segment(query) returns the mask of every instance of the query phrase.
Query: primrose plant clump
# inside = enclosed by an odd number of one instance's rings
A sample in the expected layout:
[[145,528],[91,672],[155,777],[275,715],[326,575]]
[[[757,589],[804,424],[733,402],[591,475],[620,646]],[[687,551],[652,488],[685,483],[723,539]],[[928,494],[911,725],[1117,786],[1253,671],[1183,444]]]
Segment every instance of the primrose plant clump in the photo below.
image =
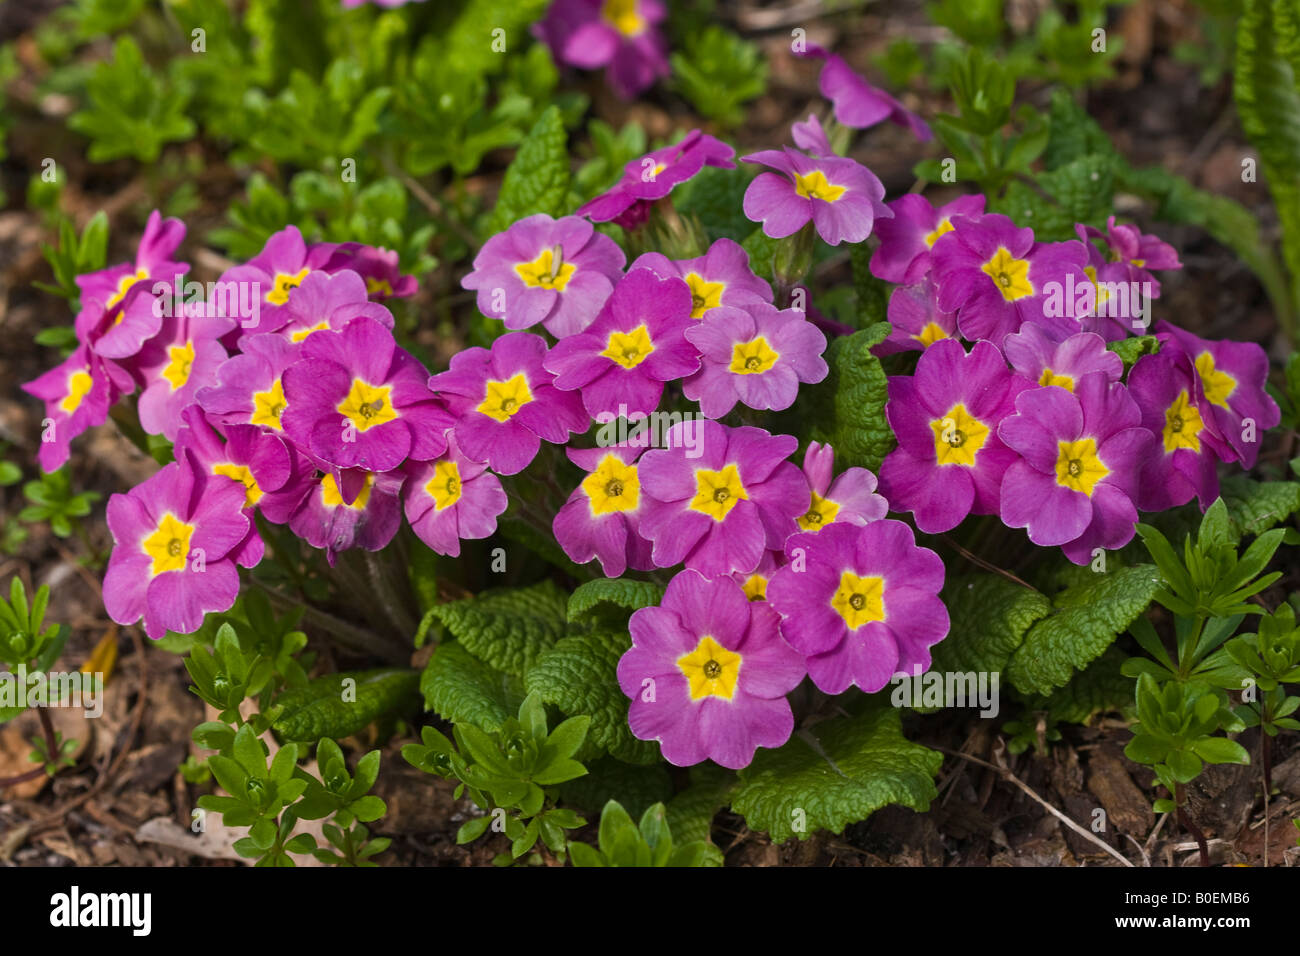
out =
[[[241,106],[210,87],[209,66],[249,56],[211,28],[204,48],[154,74],[125,24],[105,73],[142,70],[190,129],[155,127],[159,139],[235,143],[241,162],[265,156],[225,229],[195,236],[196,219],[159,201],[119,264],[104,265],[104,220],[48,252],[73,311],[59,361],[21,388],[44,405],[38,468],[53,474],[83,453],[82,433],[109,421],[157,463],[150,477],[107,498],[101,595],[108,617],[181,654],[211,717],[193,735],[212,754],[183,768],[206,808],[246,833],[236,851],[263,864],[385,862],[384,801],[373,795],[384,741],[405,738],[405,762],[452,783],[466,813],[458,841],[492,840],[498,863],[568,860],[577,865],[721,865],[710,825],[723,809],[775,842],[842,830],[888,804],[928,810],[948,740],[937,712],[979,714],[1019,752],[1043,753],[1062,727],[1109,713],[1131,723],[1130,760],[1154,768],[1153,802],[1205,848],[1185,791],[1206,763],[1250,763],[1248,727],[1267,776],[1274,737],[1297,730],[1300,630],[1270,562],[1291,539],[1300,493],[1260,451],[1296,419],[1296,362],[1276,389],[1259,343],[1204,336],[1206,321],[1162,309],[1162,283],[1195,268],[1169,233],[1115,212],[1117,190],[1153,197],[1157,176],[1130,166],[1062,84],[1044,110],[1014,111],[1014,68],[956,41],[946,52],[952,114],[870,82],[850,47],[837,55],[794,28],[782,67],[815,75],[820,102],[760,142],[741,105],[764,90],[766,70],[752,44],[713,26],[724,63],[704,59],[667,3],[572,1],[454,5],[346,2],[321,13],[322,86],[307,62],[261,63]],[[624,101],[676,91],[693,111],[661,140],[591,120],[582,89]],[[72,123],[93,140],[91,159],[131,153],[99,123],[117,102],[104,91]],[[882,136],[918,164],[913,187],[862,162]],[[212,6],[226,27],[256,34],[264,25],[222,4],[189,4],[180,26]],[[14,633],[33,628],[19,589],[0,612]],[[376,749],[355,761],[338,743],[366,730]],[[324,843],[301,827],[326,818]]]

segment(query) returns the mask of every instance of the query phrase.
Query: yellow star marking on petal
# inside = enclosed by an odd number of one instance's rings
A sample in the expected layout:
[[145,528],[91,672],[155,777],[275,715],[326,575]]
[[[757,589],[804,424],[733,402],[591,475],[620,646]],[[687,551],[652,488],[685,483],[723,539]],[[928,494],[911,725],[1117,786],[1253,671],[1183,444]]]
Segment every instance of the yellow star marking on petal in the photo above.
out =
[[1139,268],[1143,267],[1145,264],[1145,259],[1139,258],[1130,259],[1131,264]]
[[840,508],[838,503],[830,499],[824,498],[813,492],[809,509],[805,514],[797,518],[798,525],[804,532],[818,532],[827,525],[832,524]]
[[814,170],[807,174],[793,173],[797,195],[803,198],[819,199],[828,202],[833,202],[841,198],[843,194],[847,191],[846,187],[830,183],[821,170]]
[[1083,269],[1094,287],[1094,306],[1096,311],[1100,311],[1100,307],[1108,300],[1110,292],[1099,283],[1095,267],[1091,266],[1087,266]]
[[982,265],[981,269],[996,285],[1006,301],[1013,301],[1034,294],[1034,289],[1028,278],[1030,264],[1027,260],[1017,259],[1004,247],[1000,246],[991,259]]
[[885,619],[883,596],[884,581],[882,577],[870,575],[861,577],[846,569],[841,575],[840,583],[830,602],[832,608],[842,617],[849,628],[855,630],[865,624]]
[[93,379],[87,371],[79,370],[69,376],[67,382],[68,392],[64,399],[60,402],[59,407],[68,414],[74,413],[80,405],[85,397],[93,388]]
[[723,521],[740,499],[748,499],[748,494],[739,476],[736,464],[727,464],[722,470],[697,469],[695,473],[697,484],[697,492],[690,504],[690,509],[705,514],[719,522]]
[[524,372],[519,372],[507,381],[490,380],[486,383],[485,398],[477,407],[477,411],[503,423],[509,420],[524,405],[534,400]]
[[330,329],[328,320],[323,320],[309,327],[300,329],[291,333],[291,340],[295,343],[300,343],[316,332]]
[[691,272],[685,278],[691,293],[692,303],[692,309],[690,317],[694,319],[702,319],[711,309],[720,305],[722,296],[726,286],[724,282],[712,282],[704,279],[696,273]]
[[616,512],[635,511],[639,504],[639,478],[635,464],[628,464],[612,453],[604,456],[595,469],[582,480],[581,487],[588,496],[592,516],[599,516]]
[[730,701],[734,695],[742,662],[741,655],[722,646],[712,636],[704,635],[700,640],[696,648],[689,653],[678,658],[676,664],[688,681],[692,700],[699,700],[709,696],[717,696]]
[[434,500],[436,512],[455,505],[461,498],[463,490],[458,464],[454,461],[442,460],[435,463],[433,476],[425,485],[425,490]]
[[936,461],[940,465],[974,466],[977,454],[987,441],[990,431],[988,426],[968,413],[963,403],[956,403],[943,417],[932,420],[930,424],[934,434]]
[[598,354],[610,359],[626,369],[633,369],[647,358],[655,349],[646,325],[642,323],[629,332],[616,331],[610,332],[606,348]]
[[1237,382],[1231,375],[1216,369],[1215,361],[1211,353],[1206,351],[1196,357],[1195,366],[1201,378],[1206,400],[1225,409],[1229,408],[1228,399],[1235,390]]
[[356,378],[353,382],[348,394],[335,409],[350,420],[358,431],[365,432],[370,428],[390,422],[397,418],[398,414],[393,407],[391,397],[391,386],[375,386]]
[[[329,507],[334,508],[345,505],[342,495],[332,474],[326,474],[321,483],[321,495],[323,504]],[[367,473],[362,488],[353,502],[346,506],[358,511],[364,510],[368,503],[374,478],[373,473]]]
[[149,272],[145,269],[139,269],[133,274],[127,274],[121,278],[116,292],[110,297],[105,306],[105,310],[110,310],[122,302],[128,292],[133,285],[148,278]]
[[605,0],[602,7],[602,18],[625,36],[634,36],[640,34],[644,28],[644,23],[638,12],[637,5],[637,0]]
[[766,600],[766,588],[768,583],[768,579],[758,573],[754,573],[749,576],[741,586],[746,596],[749,601],[761,601]]
[[173,346],[168,349],[169,361],[161,373],[162,378],[168,381],[173,391],[178,390],[184,386],[188,380],[195,357],[195,352],[192,342],[187,342],[182,346]]
[[287,403],[285,397],[282,381],[277,377],[269,390],[252,394],[254,409],[250,419],[250,424],[266,426],[278,431],[282,430],[281,417]]
[[1162,432],[1165,453],[1169,453],[1185,448],[1199,453],[1201,446],[1199,435],[1204,426],[1203,419],[1196,405],[1191,403],[1188,391],[1183,388],[1165,412],[1165,425]]
[[733,348],[733,354],[729,369],[732,373],[748,375],[765,373],[773,367],[780,356],[768,343],[764,337],[760,336],[748,342],[736,343]]
[[169,512],[163,515],[155,531],[143,541],[142,546],[146,554],[152,558],[151,574],[155,576],[162,573],[181,570],[185,567],[194,526],[184,523]]
[[939,325],[934,322],[928,322],[919,334],[912,335],[911,338],[917,340],[926,348],[938,341],[949,337],[948,333]]
[[1038,383],[1043,386],[1056,386],[1064,388],[1068,391],[1073,392],[1074,384],[1074,379],[1070,376],[1058,373],[1049,367],[1043,369]]
[[367,295],[372,296],[378,294],[385,296],[391,296],[393,292],[392,286],[387,280],[374,277],[366,277]]
[[928,247],[932,248],[938,239],[950,232],[954,231],[954,227],[948,218],[943,218],[936,227],[936,228],[925,236],[925,241]]
[[519,263],[514,269],[528,287],[539,287],[556,291],[563,291],[577,269],[576,265],[563,260],[563,251],[560,245],[545,249],[533,262]]
[[264,494],[248,466],[229,462],[213,465],[213,474],[225,476],[233,479],[244,485],[246,492],[245,507],[252,507],[259,501]]
[[1097,483],[1111,472],[1098,456],[1095,439],[1090,437],[1072,441],[1062,441],[1058,443],[1059,453],[1056,465],[1056,475],[1058,484],[1091,497]]
[[309,267],[304,267],[297,273],[292,275],[283,273],[276,273],[272,288],[265,296],[267,302],[277,305],[283,305],[287,303],[292,290],[298,287],[311,271]]

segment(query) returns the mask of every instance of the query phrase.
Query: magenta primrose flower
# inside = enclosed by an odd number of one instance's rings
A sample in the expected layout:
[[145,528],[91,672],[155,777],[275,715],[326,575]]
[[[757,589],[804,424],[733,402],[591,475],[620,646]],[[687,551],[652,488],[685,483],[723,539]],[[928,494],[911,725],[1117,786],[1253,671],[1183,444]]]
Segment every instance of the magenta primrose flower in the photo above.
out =
[[793,647],[805,656],[809,675],[819,690],[836,695],[855,685],[869,694],[882,689],[895,673],[929,669],[930,647],[944,638],[949,628],[948,612],[938,595],[944,580],[943,562],[933,551],[916,546],[912,529],[899,520],[885,519],[862,525],[835,523],[818,533],[801,533],[791,536],[784,547],[788,563],[775,572],[767,587],[767,600],[782,617],[781,632]]
[[639,739],[660,741],[663,757],[676,766],[688,766],[709,759],[732,770],[749,765],[758,747],[775,748],[786,742],[793,729],[793,714],[785,697],[804,677],[803,659],[781,636],[778,615],[765,603],[748,601],[740,586],[727,577],[710,580],[688,569],[671,579],[660,606],[636,610],[628,623],[633,646],[621,657],[617,670],[620,687],[631,700],[628,718],[630,729]]
[[1162,511],[1185,503],[1195,496],[1204,509],[1218,497],[1219,487],[1216,465],[1219,460],[1230,461],[1237,457],[1218,431],[1210,402],[1205,397],[1201,380],[1188,356],[1172,342],[1166,342],[1157,354],[1141,356],[1129,372],[1127,385],[1141,412],[1143,426],[1157,437],[1152,454],[1145,460],[1135,504],[1143,511]]
[[556,220],[545,214],[538,214],[516,221],[506,231],[489,238],[474,260],[474,270],[461,281],[462,287],[477,291],[478,309],[486,316],[502,319],[507,329],[518,330],[541,324],[557,338],[581,332],[596,318],[622,274],[626,255],[612,239],[595,231],[591,222],[572,215]]
[[939,309],[937,302],[937,289],[931,276],[927,275],[922,281],[914,285],[896,287],[890,296],[886,315],[891,327],[887,338],[871,350],[880,356],[906,351],[923,351],[938,341],[957,337],[957,317],[955,312],[945,312]]
[[1076,564],[1088,564],[1095,548],[1118,549],[1133,538],[1137,516],[1135,505],[1143,462],[1153,455],[1154,434],[1141,426],[1142,414],[1124,385],[1108,381],[1104,373],[1096,372],[1081,377],[1072,393],[1059,386],[1029,388],[1016,398],[1016,414],[1007,417],[997,429],[1003,442],[1022,457],[1007,469],[1001,487],[1001,518],[1010,527],[1026,527],[1031,541],[1042,546],[1062,545],[1065,555]]
[[1153,289],[1153,298],[1160,296],[1160,283],[1149,270],[1177,270],[1182,268],[1182,264],[1174,247],[1153,234],[1144,234],[1134,225],[1123,224],[1117,225],[1113,215],[1107,218],[1107,228],[1105,234],[1094,227],[1083,225],[1076,227],[1084,240],[1102,239],[1106,246],[1110,263],[1122,266],[1124,271],[1118,274],[1126,281],[1151,282]]
[[447,448],[445,433],[455,421],[428,390],[428,372],[408,353],[397,346],[390,331],[373,318],[356,318],[339,330],[314,333],[302,342],[300,360],[283,372],[285,403],[280,419],[286,435],[304,450],[334,466],[382,473],[396,468],[409,457],[425,461],[441,455]]
[[867,168],[851,159],[836,157],[813,158],[788,147],[777,150],[764,150],[742,157],[742,161],[763,165],[778,171],[761,173],[748,185],[743,201],[744,214],[752,221],[761,223],[765,234],[773,239],[791,236],[811,220],[822,239],[831,245],[862,242],[871,234],[874,221],[894,215],[883,202],[885,191],[879,179]]
[[212,422],[224,425],[254,425],[276,433],[283,433],[281,418],[287,403],[284,392],[283,373],[300,358],[301,347],[276,333],[262,333],[241,339],[240,344],[241,351],[218,366],[215,375],[215,383],[196,390],[195,399]]
[[454,434],[462,453],[473,460],[484,462],[497,474],[514,475],[534,460],[543,439],[556,445],[566,442],[571,433],[585,431],[590,422],[578,393],[558,390],[544,364],[548,346],[539,336],[525,332],[512,332],[495,339],[490,350],[478,347],[462,350],[452,358],[449,369],[429,379],[429,389],[442,396],[455,419]]
[[693,130],[676,144],[656,150],[626,164],[622,178],[610,189],[580,207],[576,214],[597,222],[612,221],[625,228],[631,229],[645,223],[651,203],[668,195],[675,186],[692,178],[706,165],[721,168],[734,169],[734,148],[699,130]]
[[202,303],[195,303],[184,308],[181,315],[165,317],[158,335],[144,346],[139,355],[137,373],[145,384],[138,406],[140,424],[147,434],[160,434],[173,441],[182,424],[181,413],[195,398],[198,391],[215,383],[217,370],[228,357],[220,339],[235,326],[235,319],[207,315]]
[[867,468],[852,467],[834,477],[834,451],[830,443],[822,444],[814,441],[810,443],[805,453],[803,472],[811,489],[812,498],[808,511],[796,520],[802,531],[815,533],[836,522],[862,525],[884,518],[888,510],[888,501],[876,492],[877,477]]
[[628,567],[638,570],[654,570],[651,543],[639,533],[643,501],[637,462],[643,448],[623,444],[589,449],[567,448],[566,453],[570,460],[587,473],[557,513],[553,523],[553,530],[557,541],[572,561],[583,564],[597,558],[606,577],[620,577]]
[[452,440],[444,454],[431,462],[407,462],[403,497],[405,516],[418,537],[438,554],[459,557],[461,540],[484,539],[496,531],[498,517],[508,506],[507,496],[498,479],[484,464],[467,459]]
[[128,394],[134,390],[134,383],[129,373],[114,362],[103,359],[83,343],[65,361],[22,386],[22,390],[45,402],[44,424],[37,459],[44,472],[55,472],[68,460],[71,440],[89,428],[102,424],[107,420],[109,409],[122,394]]
[[325,330],[339,331],[352,320],[363,317],[371,319],[390,330],[394,327],[394,318],[387,308],[370,300],[364,279],[356,272],[346,269],[333,274],[321,269],[312,272],[305,278],[282,309],[287,321],[278,329],[278,334],[295,344],[300,343],[315,332]]
[[323,268],[339,247],[333,244],[323,244],[309,247],[296,226],[291,225],[269,237],[263,249],[251,260],[227,270],[220,278],[221,283],[251,283],[258,296],[258,322],[250,326],[241,325],[244,335],[276,331],[288,321],[289,316],[285,308],[294,292],[312,272]]
[[842,58],[814,44],[806,44],[806,51],[802,55],[821,59],[825,62],[819,79],[820,92],[833,103],[835,119],[845,126],[861,129],[870,128],[885,120],[909,130],[921,141],[929,141],[933,135],[928,125],[918,115],[907,109],[892,95],[870,84],[850,67]]
[[801,383],[816,383],[825,379],[829,370],[822,356],[826,348],[826,338],[799,310],[779,310],[763,302],[745,309],[722,306],[712,309],[707,317],[686,330],[685,337],[701,354],[700,370],[683,382],[685,397],[699,401],[703,415],[716,419],[726,415],[737,402],[758,410],[783,410],[792,406]]
[[149,216],[133,262],[120,264],[76,277],[82,305],[74,324],[78,341],[91,347],[92,351],[105,358],[123,359],[135,356],[147,340],[158,333],[162,322],[161,312],[155,310],[153,286],[160,281],[172,286],[177,276],[188,273],[189,265],[172,259],[185,236],[186,228],[180,220],[173,218],[163,219],[155,209]]
[[[670,567],[684,561],[687,567],[711,577],[737,572],[748,573],[757,567],[765,549],[779,549],[788,535],[796,530],[795,518],[806,513],[811,499],[808,485],[797,467],[785,460],[797,449],[797,441],[792,435],[773,436],[763,429],[752,427],[728,427],[711,420],[677,422],[664,433],[665,448],[648,450],[640,460],[639,472],[645,508],[640,531],[654,543],[653,558],[658,567]],[[687,428],[694,429],[695,442],[688,442]]]
[[549,46],[555,58],[560,62],[583,69],[606,68],[606,81],[620,98],[629,100],[669,73],[666,43],[658,29],[667,12],[660,0],[554,0],[543,19],[534,25],[533,33]]
[[1041,326],[1032,323],[1022,326],[1019,332],[1006,336],[1003,342],[1004,354],[1016,373],[1039,385],[1056,385],[1072,392],[1079,379],[1090,372],[1100,372],[1111,382],[1119,381],[1123,374],[1123,362],[1117,354],[1107,349],[1105,339],[1093,332],[1078,332],[1063,339]]
[[773,302],[773,294],[770,285],[751,271],[748,255],[742,247],[731,239],[721,238],[714,242],[704,256],[685,260],[671,260],[657,252],[644,253],[632,262],[628,272],[643,268],[650,269],[662,278],[682,278],[690,289],[692,303],[690,318],[703,319],[717,306],[733,306],[740,307]]
[[632,270],[617,284],[599,317],[584,332],[562,339],[547,354],[543,367],[555,376],[554,387],[564,391],[579,391],[588,414],[599,421],[634,414],[648,415],[658,407],[665,383],[684,377],[699,368],[700,360],[695,346],[684,336],[688,329],[699,324],[691,319],[692,299],[688,284],[680,278],[661,279],[649,269]]
[[796,146],[815,157],[837,156],[826,131],[816,114],[810,114],[806,121],[792,123],[791,136]]
[[1278,425],[1281,419],[1280,409],[1265,389],[1269,367],[1268,358],[1262,347],[1255,343],[1205,340],[1167,322],[1159,322],[1155,330],[1162,341],[1177,345],[1187,354],[1200,378],[1204,396],[1210,405],[1215,428],[1225,438],[1244,468],[1253,469],[1258,455],[1260,438],[1264,432]]
[[336,561],[338,553],[356,546],[371,552],[383,549],[392,539],[400,526],[402,509],[399,496],[404,476],[399,472],[375,473],[365,471],[350,501],[345,500],[343,488],[333,472],[327,471],[310,489],[289,521],[290,529],[314,548],[324,549],[331,567]]
[[355,242],[337,244],[320,269],[331,274],[347,270],[359,274],[365,282],[368,294],[373,301],[380,301],[387,298],[405,298],[413,296],[418,290],[418,282],[414,276],[401,274],[398,252]]
[[996,343],[1028,321],[1055,325],[1066,332],[1078,331],[1078,321],[1071,317],[1048,318],[1044,314],[1044,302],[1055,286],[1064,289],[1071,273],[1083,274],[1087,254],[1081,242],[1036,243],[1031,228],[1018,228],[1007,216],[990,214],[978,217],[958,216],[951,219],[952,230],[938,239],[931,253],[932,269],[938,285],[938,306],[945,311],[957,311],[959,330],[969,340],[988,339]]
[[232,607],[239,593],[239,578],[232,552],[245,543],[251,524],[244,511],[246,496],[244,485],[221,476],[204,474],[188,458],[169,464],[126,494],[113,494],[107,506],[107,521],[115,543],[103,583],[103,599],[110,618],[125,626],[143,618],[145,631],[151,639],[160,639],[166,632],[191,633],[200,627],[207,612],[221,612]]
[[873,275],[885,281],[902,285],[912,285],[924,279],[931,269],[931,251],[938,240],[953,229],[952,220],[954,216],[978,217],[984,213],[985,197],[981,194],[962,196],[936,209],[923,195],[908,193],[885,204],[895,215],[877,224],[875,232],[880,242],[870,261],[870,269]]
[[778,550],[765,550],[757,568],[747,573],[733,573],[729,576],[740,585],[748,600],[753,601],[765,601],[768,583],[776,570],[784,564],[784,553]]
[[886,415],[899,444],[883,461],[880,472],[881,490],[895,511],[913,511],[918,529],[935,534],[953,529],[970,514],[997,514],[1002,477],[1017,457],[998,437],[999,423],[1015,409],[1016,396],[1031,384],[1010,372],[997,348],[988,342],[977,342],[968,355],[954,338],[936,342],[922,354],[913,377],[890,377]]

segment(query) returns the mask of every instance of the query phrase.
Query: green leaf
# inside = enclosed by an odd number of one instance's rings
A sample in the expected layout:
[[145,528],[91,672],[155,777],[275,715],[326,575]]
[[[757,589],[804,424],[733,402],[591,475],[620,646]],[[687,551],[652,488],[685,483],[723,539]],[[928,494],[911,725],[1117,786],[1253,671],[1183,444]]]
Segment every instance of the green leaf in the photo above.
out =
[[673,206],[681,216],[697,216],[710,242],[726,237],[739,243],[751,234],[754,225],[743,212],[743,196],[754,175],[754,169],[746,164],[737,164],[737,168],[729,170],[706,166],[698,174],[676,188],[673,193]]
[[405,669],[381,669],[369,671],[332,674],[312,680],[307,686],[284,691],[274,702],[282,710],[272,726],[284,738],[291,741],[315,742],[323,737],[342,738],[357,732],[383,714],[411,706],[418,691],[420,676],[416,671]]
[[731,807],[743,816],[750,828],[768,832],[773,842],[780,843],[797,834],[802,839],[814,830],[826,829],[839,834],[848,823],[860,821],[887,804],[896,803],[924,812],[937,794],[933,780],[943,760],[940,754],[906,740],[902,735],[900,711],[875,701],[859,716],[832,719],[798,734],[776,751],[759,750],[751,764],[740,772]]
[[466,649],[481,661],[499,670],[522,677],[535,660],[564,635],[566,620],[566,598],[554,582],[548,579],[538,584],[522,588],[504,588],[486,591],[474,597],[434,606],[430,611]]
[[1207,762],[1213,764],[1233,763],[1242,764],[1250,764],[1249,754],[1243,746],[1227,738],[1213,737],[1203,737],[1191,746],[1195,754]]
[[942,672],[1001,672],[1022,643],[1031,626],[1052,611],[1051,601],[1039,591],[1026,588],[995,574],[980,573],[953,578],[946,583],[942,596],[949,613],[951,623],[948,635],[932,649],[934,670]]
[[589,715],[592,721],[588,739],[617,758],[632,763],[644,764],[658,761],[659,749],[657,743],[635,739],[628,725],[629,701],[619,686],[616,671],[619,660],[631,645],[627,632],[604,632],[594,634],[565,637],[549,651],[541,655],[525,675],[524,684],[527,693],[536,693],[568,715]]
[[1112,645],[1102,656],[1077,673],[1062,687],[1053,692],[1044,705],[1053,719],[1059,722],[1082,724],[1088,723],[1095,714],[1116,711],[1131,711],[1133,707],[1133,682],[1120,671],[1126,659],[1125,655]]
[[[664,588],[656,583],[622,578],[598,578],[581,584],[569,598],[567,606],[567,618],[570,623],[577,623],[594,616],[590,612],[603,604],[608,604],[631,611],[644,607],[658,605],[663,596]],[[628,614],[617,615],[625,620]]]
[[429,660],[420,678],[420,690],[427,708],[452,723],[470,722],[489,732],[497,731],[503,722],[515,714],[524,696],[518,677],[500,672],[477,659],[456,642],[440,644]]
[[1232,475],[1221,480],[1221,497],[1226,505],[1233,530],[1238,538],[1248,535],[1257,535],[1286,520],[1300,509],[1300,483],[1276,481],[1261,482],[1239,475]]
[[617,799],[632,814],[639,815],[652,804],[669,800],[673,793],[672,779],[666,766],[662,762],[639,767],[607,756],[588,764],[589,773],[585,776],[563,784],[560,791],[563,803],[595,814],[611,799]]
[[1120,356],[1126,370],[1130,368],[1141,356],[1158,353],[1159,343],[1155,336],[1143,335],[1108,343],[1107,348]]
[[[1087,154],[1055,169],[1041,174],[1036,179],[1037,189],[1019,181],[1014,181],[1008,186],[1005,196],[991,203],[989,211],[1009,215],[1018,225],[1033,227],[1037,239],[1059,241],[1077,239],[1074,228],[1077,222],[1101,227],[1113,209],[1114,163],[1108,156]],[[1038,190],[1045,191],[1050,198],[1044,198]]]
[[1065,685],[1075,669],[1081,669],[1102,654],[1114,640],[1149,604],[1163,581],[1154,565],[1138,565],[1098,574],[1095,580],[1066,589],[1054,597],[1055,612],[1034,624],[1008,664],[1007,675],[1015,687],[1023,693],[1050,694],[1053,688]]
[[854,334],[834,339],[825,355],[831,372],[825,381],[808,390],[807,421],[812,421],[809,438],[834,445],[837,465],[841,469],[856,466],[878,471],[880,463],[895,444],[895,438],[886,420],[884,411],[887,400],[887,378],[878,358],[871,353],[871,347],[883,341],[890,331],[889,323],[881,322]]
[[565,198],[569,187],[570,175],[567,140],[558,106],[551,105],[538,119],[506,172],[490,222],[489,232],[500,232],[519,219],[537,213],[545,213],[555,217],[563,215]]
[[667,806],[668,822],[676,840],[682,844],[697,841],[710,841],[712,822],[718,811],[729,804],[731,794],[736,782],[735,774],[711,763],[704,763],[691,768],[691,784],[671,799]]

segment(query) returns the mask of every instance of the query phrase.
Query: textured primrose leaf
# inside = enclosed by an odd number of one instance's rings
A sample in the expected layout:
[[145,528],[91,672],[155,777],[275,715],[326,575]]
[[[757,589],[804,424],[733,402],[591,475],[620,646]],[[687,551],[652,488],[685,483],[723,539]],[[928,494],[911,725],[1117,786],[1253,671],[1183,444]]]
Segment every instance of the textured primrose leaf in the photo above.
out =
[[583,621],[592,610],[603,604],[608,604],[631,611],[644,607],[657,605],[663,597],[663,587],[655,583],[628,579],[598,578],[580,585],[569,598],[567,608],[567,618],[571,623]]
[[695,176],[673,191],[673,204],[680,214],[698,217],[710,243],[724,237],[740,242],[746,239],[753,229],[753,224],[743,212],[743,196],[754,175],[754,167],[739,163],[737,168],[729,170],[713,167],[705,167]]
[[1007,675],[1016,689],[1026,694],[1048,694],[1067,683],[1075,669],[1081,669],[1101,655],[1114,640],[1150,603],[1163,581],[1154,565],[1144,564],[1112,570],[1096,576],[1095,580],[1068,588],[1053,598],[1054,613],[1032,625],[1007,667]]
[[[631,815],[638,818],[653,804],[667,801],[672,795],[672,779],[667,767],[662,763],[647,765],[631,765],[607,755],[589,764],[587,775],[562,784],[560,788],[561,800],[563,804],[597,815],[611,798],[622,803]],[[674,842],[680,842],[674,830]]]
[[713,820],[719,810],[727,806],[736,783],[736,774],[712,763],[704,763],[691,768],[691,784],[672,798],[667,805],[667,818],[675,841],[685,843],[699,840],[711,842],[711,828]]
[[751,269],[759,276],[769,281],[774,279],[774,257],[780,241],[769,237],[765,234],[760,226],[748,234],[741,244],[748,256]]
[[1107,349],[1119,355],[1127,371],[1141,356],[1158,353],[1159,344],[1155,336],[1143,335],[1108,343]]
[[495,732],[506,719],[516,714],[524,696],[518,677],[503,673],[481,662],[456,642],[441,644],[429,660],[421,676],[420,689],[427,709],[454,723],[471,722],[489,733]]
[[562,216],[570,179],[569,157],[566,145],[567,139],[558,106],[551,105],[540,117],[521,146],[505,175],[490,222],[490,232],[500,232],[520,218],[538,213],[546,213],[554,217]]
[[1222,479],[1220,493],[1227,508],[1232,530],[1238,538],[1259,534],[1286,520],[1300,509],[1300,483],[1275,481],[1261,482],[1237,475]]
[[982,573],[953,578],[945,586],[941,596],[949,612],[951,624],[949,634],[932,649],[932,669],[941,672],[1001,672],[1022,643],[1026,633],[1035,622],[1051,613],[1051,601],[1039,591],[1026,588],[995,574]]
[[1132,712],[1134,708],[1134,680],[1121,674],[1121,667],[1128,657],[1112,645],[1101,657],[1076,674],[1062,687],[1053,692],[1043,705],[1055,721],[1082,724],[1088,722],[1094,715],[1111,711]]
[[[847,824],[864,820],[886,804],[896,803],[924,812],[937,794],[933,780],[942,762],[941,754],[909,741],[902,735],[900,711],[875,701],[859,716],[833,719],[796,734],[778,750],[759,750],[753,762],[739,772],[739,781],[732,795],[732,808],[744,817],[749,828],[768,832],[773,842],[780,843],[797,834],[801,840],[815,830],[825,829],[839,834]],[[793,828],[802,815],[806,828],[800,833]]]
[[888,397],[886,375],[878,358],[871,353],[871,347],[883,341],[890,331],[890,323],[880,322],[854,334],[835,338],[825,354],[831,372],[825,381],[809,390],[808,420],[811,424],[810,439],[833,444],[838,469],[859,466],[878,472],[880,463],[896,442],[885,416],[885,407]]
[[1082,156],[1053,170],[1041,174],[1036,180],[1037,186],[1051,198],[1045,198],[1040,190],[1015,180],[1008,186],[1005,196],[990,204],[990,211],[1007,215],[1019,225],[1033,227],[1037,239],[1056,241],[1077,239],[1074,229],[1076,222],[1102,226],[1112,209],[1115,177],[1115,163],[1111,157],[1102,153]]
[[566,597],[550,579],[529,587],[492,589],[473,597],[435,606],[430,611],[468,651],[481,661],[499,670],[521,677],[537,658],[564,635]]
[[627,632],[602,632],[563,638],[535,661],[523,678],[526,693],[538,693],[544,702],[555,705],[568,716],[587,715],[592,717],[587,739],[620,760],[632,763],[652,763],[660,757],[657,743],[635,739],[628,725],[629,701],[618,685],[616,671],[619,660],[632,644]]
[[405,669],[381,669],[369,671],[330,674],[311,681],[304,687],[289,689],[276,698],[275,704],[283,709],[272,725],[285,740],[300,742],[314,742],[323,737],[342,738],[357,732],[382,715],[403,708],[414,702],[420,678],[416,671]]

